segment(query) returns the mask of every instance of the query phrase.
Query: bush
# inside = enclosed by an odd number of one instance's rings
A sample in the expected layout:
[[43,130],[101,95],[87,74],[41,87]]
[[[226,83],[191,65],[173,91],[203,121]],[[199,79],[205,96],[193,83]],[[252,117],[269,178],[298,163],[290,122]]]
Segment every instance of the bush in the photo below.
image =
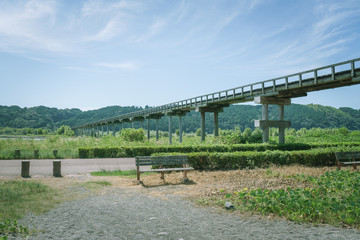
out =
[[146,156],[158,153],[197,153],[201,152],[216,153],[248,152],[256,152],[287,151],[291,152],[294,151],[307,152],[303,150],[321,150],[335,147],[338,150],[360,147],[360,143],[341,143],[335,144],[327,143],[315,144],[311,145],[307,144],[291,143],[293,144],[245,144],[223,145],[174,145],[152,146],[134,146],[112,147],[79,148],[79,158],[101,158],[124,157]]
[[145,132],[143,128],[139,129],[128,128],[121,130],[120,137],[124,139],[126,141],[134,142],[135,141],[144,141],[145,137]]
[[75,136],[75,133],[69,126],[63,125],[55,132],[59,135],[71,136]]
[[[342,150],[337,148],[328,148],[326,149],[313,149],[305,151],[272,151],[256,152],[252,151],[240,152],[227,152],[223,153],[219,152],[194,152],[187,154],[189,158],[189,164],[196,169],[201,170],[221,170],[238,169],[258,167],[267,167],[271,164],[280,165],[285,165],[298,164],[308,166],[335,166],[335,152]],[[157,155],[183,155],[183,153],[167,153],[165,154],[154,154]],[[360,150],[358,146],[355,150]]]

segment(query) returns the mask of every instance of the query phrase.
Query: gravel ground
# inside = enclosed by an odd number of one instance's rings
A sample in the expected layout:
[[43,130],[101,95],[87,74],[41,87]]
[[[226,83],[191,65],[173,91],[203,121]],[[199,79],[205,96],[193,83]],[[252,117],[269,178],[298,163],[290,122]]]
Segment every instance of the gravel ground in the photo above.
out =
[[245,218],[234,214],[220,213],[216,210],[208,208],[200,208],[195,206],[189,201],[180,196],[173,195],[153,196],[136,191],[121,189],[114,189],[111,194],[100,196],[91,196],[83,199],[65,203],[45,214],[38,216],[29,215],[22,220],[21,224],[35,226],[38,231],[28,239],[140,239],[233,239],[348,239],[360,239],[359,231],[325,226],[315,226],[304,224],[297,224],[283,220],[267,220],[251,218]]

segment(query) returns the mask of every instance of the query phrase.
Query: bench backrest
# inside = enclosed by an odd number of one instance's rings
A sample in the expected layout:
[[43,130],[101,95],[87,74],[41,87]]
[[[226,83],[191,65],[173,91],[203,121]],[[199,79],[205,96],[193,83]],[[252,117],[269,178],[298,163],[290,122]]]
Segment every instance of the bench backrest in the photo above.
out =
[[336,159],[341,160],[352,160],[353,158],[356,159],[360,159],[360,152],[336,152],[335,155],[336,155]]
[[139,156],[135,158],[136,160],[136,166],[142,166],[161,165],[171,165],[188,164],[188,157],[186,156]]

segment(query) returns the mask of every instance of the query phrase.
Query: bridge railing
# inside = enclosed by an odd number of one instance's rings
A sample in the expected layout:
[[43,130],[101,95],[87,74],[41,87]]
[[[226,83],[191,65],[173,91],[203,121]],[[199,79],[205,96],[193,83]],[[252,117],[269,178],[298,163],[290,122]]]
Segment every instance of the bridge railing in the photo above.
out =
[[225,103],[230,101],[235,102],[252,98],[258,95],[276,93],[280,87],[283,89],[288,89],[296,87],[302,87],[304,80],[312,79],[314,85],[318,84],[318,79],[325,76],[330,76],[330,81],[335,81],[336,79],[335,74],[341,72],[336,69],[342,67],[341,71],[350,71],[351,77],[355,77],[356,63],[360,63],[360,58],[355,59],[305,71],[279,77],[238,87],[199,96],[159,106],[114,117],[76,127],[77,128],[81,128],[106,124],[133,118],[136,117],[143,117],[158,114],[164,114],[167,112],[177,110],[189,110],[208,105]]

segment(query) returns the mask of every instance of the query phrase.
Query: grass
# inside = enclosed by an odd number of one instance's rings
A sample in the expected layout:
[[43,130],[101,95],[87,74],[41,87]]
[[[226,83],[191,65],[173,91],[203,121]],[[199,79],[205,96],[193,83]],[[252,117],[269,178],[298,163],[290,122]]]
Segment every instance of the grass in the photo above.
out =
[[[133,178],[137,177],[137,171],[135,170],[116,170],[112,171],[100,170],[102,171],[91,172],[91,175],[94,176],[124,176]],[[144,173],[141,174],[143,175],[149,175],[154,173],[148,172]]]
[[14,180],[12,181],[0,181],[0,239],[6,239],[6,236],[10,233],[15,233],[24,236],[29,234],[28,228],[18,224],[16,220],[20,218],[28,212],[32,212],[39,214],[48,210],[57,203],[55,196],[56,192],[51,188],[46,185],[37,182],[29,181]]
[[253,189],[244,188],[234,192],[221,189],[221,196],[217,198],[213,197],[209,199],[201,199],[199,202],[205,205],[215,205],[224,206],[224,202],[230,202],[235,206],[236,211],[258,213],[262,215],[269,215],[273,214],[297,222],[308,222],[316,224],[323,223],[338,226],[340,225],[360,228],[360,171],[339,170],[328,172],[318,177],[301,174],[291,175],[282,175],[269,170],[265,173],[271,177],[292,179],[306,184],[311,187],[301,188],[284,187],[279,189],[265,189],[261,188]]

